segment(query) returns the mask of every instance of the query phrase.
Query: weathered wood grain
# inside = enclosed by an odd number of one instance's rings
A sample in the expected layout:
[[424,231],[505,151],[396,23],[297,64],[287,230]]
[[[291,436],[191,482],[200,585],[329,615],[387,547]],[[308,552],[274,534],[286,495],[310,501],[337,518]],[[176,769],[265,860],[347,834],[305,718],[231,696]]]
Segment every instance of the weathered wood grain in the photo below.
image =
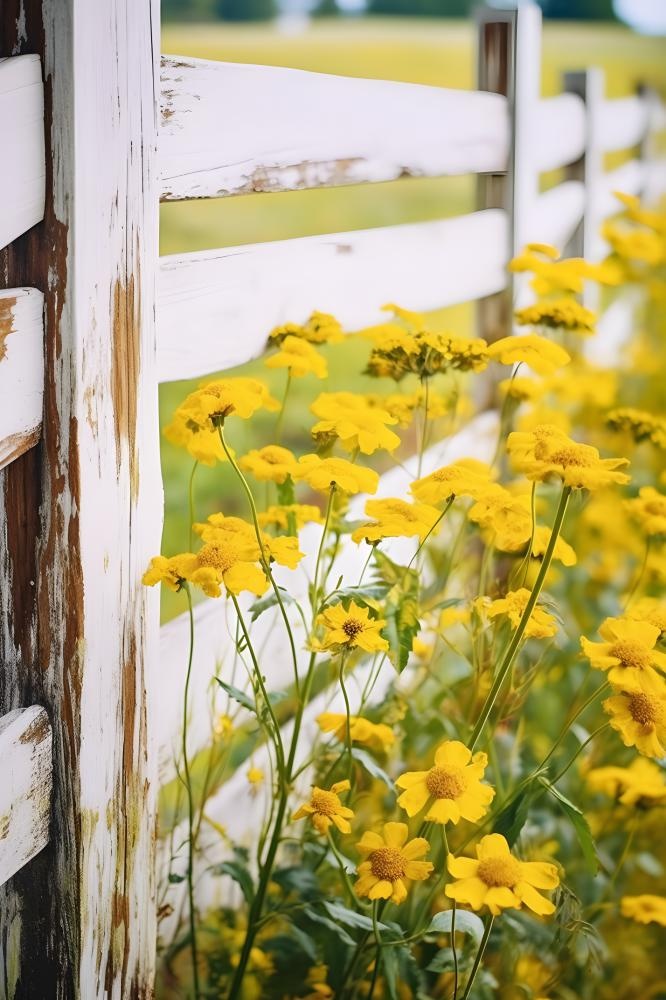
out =
[[304,321],[313,309],[334,313],[348,330],[387,318],[378,308],[387,301],[397,301],[415,309],[428,309],[471,299],[502,289],[506,280],[506,219],[501,211],[490,211],[446,220],[327,235],[161,258],[158,291],[158,349],[160,382],[205,374],[242,363],[263,352],[269,331],[279,322]]
[[52,732],[46,712],[38,705],[26,709],[16,710],[0,717],[0,758],[3,770],[3,778],[0,784],[0,886],[28,863],[48,843],[52,785]]
[[37,443],[41,432],[44,379],[43,330],[43,294],[34,288],[0,290],[0,468],[7,465]]
[[39,56],[33,54],[0,58],[0,135],[2,139],[2,153],[0,157],[0,248],[4,247],[42,219],[44,214],[45,193],[44,97]]
[[29,866],[6,884],[0,907],[0,982],[11,982],[10,996],[43,1000],[140,1000],[153,996],[155,928],[154,855],[156,779],[151,745],[158,618],[157,595],[141,586],[141,572],[160,544],[161,511],[154,325],[154,285],[157,256],[158,190],[156,185],[158,9],[156,3],[121,0],[90,4],[72,0],[5,0],[0,15],[2,54],[29,49],[42,53],[46,84],[48,198],[44,223],[8,249],[0,273],[10,286],[35,285],[45,292],[46,374],[42,445],[5,469],[0,538],[0,637],[6,669],[0,683],[3,710],[39,702],[48,710],[54,733],[54,821],[52,842],[34,864],[42,874],[37,888]]
[[384,181],[403,176],[427,176],[501,170],[506,168],[509,128],[506,100],[497,95],[376,80],[341,77],[284,68],[215,62],[178,56],[163,56],[161,76],[161,117],[159,147],[162,198],[166,200],[212,197],[260,191],[279,191],[371,181]]

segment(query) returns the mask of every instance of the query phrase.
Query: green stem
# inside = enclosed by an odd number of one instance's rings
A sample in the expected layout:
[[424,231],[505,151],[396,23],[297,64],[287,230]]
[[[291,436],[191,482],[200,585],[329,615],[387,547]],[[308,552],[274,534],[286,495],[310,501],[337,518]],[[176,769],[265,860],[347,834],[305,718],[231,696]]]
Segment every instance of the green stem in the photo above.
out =
[[551,563],[555,547],[565,516],[572,488],[567,486],[563,488],[547,548],[535,583],[517,628],[507,649],[492,686],[483,706],[469,742],[469,749],[473,750],[479,740],[499,693],[512,666],[528,623],[538,599]]
[[457,1000],[459,984],[459,973],[458,958],[455,939],[456,902],[453,899],[452,904],[452,910],[451,929],[450,934],[454,968],[454,990],[452,1000]]
[[417,471],[417,478],[421,478],[423,459],[425,451],[427,438],[428,426],[429,394],[429,378],[426,376],[420,380],[424,390],[423,413],[423,423],[421,439],[419,449]]
[[[419,544],[409,563],[406,570],[410,569],[429,538],[441,522],[448,512],[452,505],[455,499],[455,495],[452,495],[447,501],[443,510],[426,534],[423,539]],[[403,584],[405,582],[403,578]]]
[[339,681],[342,692],[345,705],[346,720],[345,735],[345,743],[347,759],[347,779],[351,781],[353,762],[352,751],[351,728],[351,713],[350,704],[344,680],[344,672],[348,654],[345,650],[341,655],[340,660]]
[[287,378],[283,395],[281,405],[276,424],[275,438],[278,446],[281,442],[286,405],[290,390],[292,381],[291,368],[288,368]]
[[193,534],[194,510],[194,479],[196,471],[198,467],[198,460],[195,460],[189,477],[188,494],[189,529],[188,536],[188,550],[191,551],[193,547]]
[[381,963],[382,949],[382,941],[378,926],[377,918],[378,900],[373,900],[372,917],[373,929],[376,945],[376,952],[375,963],[368,996],[368,1000],[372,1000],[377,982]]
[[344,861],[337,848],[333,840],[330,829],[327,832],[327,838],[331,851],[335,857],[338,864],[343,881],[351,903],[355,901],[355,893],[345,866]]
[[299,688],[298,661],[293,633],[280,592],[272,573],[270,566],[270,559],[266,550],[258,520],[258,515],[253,495],[249,485],[226,442],[223,426],[219,424],[218,431],[221,443],[226,455],[240,482],[248,500],[256,536],[260,551],[263,567],[274,593],[287,633],[292,659],[295,685],[297,693]]
[[336,488],[334,483],[330,488],[322,534],[316,560],[312,591],[313,629],[314,627],[314,619],[318,604],[318,589],[320,568],[329,524],[332,511],[333,501]]
[[188,603],[189,627],[189,649],[183,701],[182,745],[183,765],[188,804],[188,839],[187,882],[189,910],[190,947],[192,962],[194,994],[195,1000],[199,1000],[200,992],[199,981],[197,941],[194,896],[194,855],[195,851],[194,832],[194,804],[187,744],[189,691],[193,659],[194,641],[194,621],[192,600],[189,586],[185,583],[184,588]]
[[487,920],[483,936],[468,980],[461,1000],[466,1000],[469,996],[481,963],[490,935],[494,921],[494,917],[490,916]]
[[550,785],[555,785],[566,773],[570,768],[581,753],[598,734],[607,728],[610,724],[609,722],[605,722],[599,727],[585,740],[574,754],[566,765],[554,778],[549,781]]

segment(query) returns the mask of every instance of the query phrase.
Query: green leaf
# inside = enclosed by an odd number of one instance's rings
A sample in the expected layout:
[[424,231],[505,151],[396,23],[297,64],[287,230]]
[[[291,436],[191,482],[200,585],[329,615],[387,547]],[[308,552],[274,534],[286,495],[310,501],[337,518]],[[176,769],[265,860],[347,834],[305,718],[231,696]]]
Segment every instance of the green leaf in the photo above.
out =
[[493,832],[504,835],[510,848],[515,844],[527,820],[530,808],[535,798],[535,784],[531,783],[499,813],[493,826]]
[[389,591],[389,585],[384,582],[380,581],[359,586],[352,586],[336,589],[330,596],[343,601],[349,598],[353,600],[357,604],[363,606],[367,606],[373,609],[377,607],[377,603],[383,601]]
[[375,761],[367,752],[359,748],[353,747],[351,752],[352,758],[358,761],[371,776],[380,780],[392,791],[394,791],[394,784],[388,775]]
[[[455,914],[455,932],[469,934],[478,948],[484,933],[484,925],[482,920],[474,914],[466,910],[456,909]],[[451,933],[454,912],[452,908],[435,914],[425,933],[428,934]]]
[[236,861],[227,861],[213,867],[213,872],[217,875],[229,875],[240,887],[246,902],[250,905],[254,897],[254,886],[251,875],[245,866]]
[[404,586],[396,584],[387,595],[385,613],[386,623],[383,632],[389,642],[388,657],[399,674],[406,666],[411,652],[413,640],[420,630],[421,626],[418,615],[418,577],[414,571],[408,570]]
[[[349,927],[369,931],[373,931],[373,923],[370,917],[350,909],[339,903],[325,901],[323,904],[329,915],[336,921]],[[379,923],[377,925],[380,930],[387,931],[391,931],[385,924]]]
[[[262,613],[278,605],[277,596],[273,590],[268,596],[260,600],[256,601],[250,606],[251,622],[256,621]],[[293,597],[283,588],[279,587],[280,597],[284,606],[292,603],[296,603]]]
[[254,703],[246,693],[222,680],[218,677],[214,678],[217,682],[229,696],[254,714],[256,714],[256,708]]
[[344,929],[338,922],[322,914],[313,908],[308,906],[303,909],[303,914],[305,918],[332,931],[335,939],[350,947],[354,947],[356,942]]
[[168,876],[168,882],[171,884],[179,884],[185,881],[185,876],[175,873],[171,872]]
[[415,574],[415,570],[411,570],[394,562],[383,552],[376,546],[373,551],[373,557],[381,578],[389,585],[401,584],[406,575]]
[[542,777],[539,781],[556,800],[571,823],[573,827],[582,850],[587,866],[591,873],[596,874],[600,867],[600,861],[597,854],[596,846],[586,819],[580,809],[576,806],[554,786]]

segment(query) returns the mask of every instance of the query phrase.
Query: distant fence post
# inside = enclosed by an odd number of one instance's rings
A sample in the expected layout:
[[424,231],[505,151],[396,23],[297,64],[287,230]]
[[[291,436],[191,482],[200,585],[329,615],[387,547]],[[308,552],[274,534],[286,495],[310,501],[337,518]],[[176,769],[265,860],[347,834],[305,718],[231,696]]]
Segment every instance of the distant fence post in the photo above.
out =
[[156,173],[159,5],[151,0],[3,0],[0,16],[0,57],[32,52],[41,55],[45,84],[47,191],[44,220],[2,252],[0,279],[3,286],[31,285],[44,293],[45,382],[42,442],[2,470],[0,485],[0,715],[27,705],[43,704],[53,728],[54,787],[50,846],[0,890],[0,987],[11,1000],[143,1000],[153,996],[156,907],[154,859],[157,780],[153,732],[154,662],[158,646],[158,594],[141,586],[142,570],[160,545],[162,500],[160,483],[155,330],[155,280],[158,252],[158,189]]

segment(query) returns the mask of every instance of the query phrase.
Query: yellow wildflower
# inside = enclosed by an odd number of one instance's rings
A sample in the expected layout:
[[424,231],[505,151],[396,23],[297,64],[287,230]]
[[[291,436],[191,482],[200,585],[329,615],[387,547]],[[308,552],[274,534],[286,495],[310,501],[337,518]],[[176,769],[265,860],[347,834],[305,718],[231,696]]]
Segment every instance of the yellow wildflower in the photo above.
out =
[[357,845],[358,852],[367,859],[358,866],[358,878],[355,889],[358,896],[373,899],[387,899],[396,904],[402,903],[407,896],[408,888],[405,881],[425,881],[433,870],[433,864],[421,860],[429,850],[429,843],[423,838],[415,838],[408,841],[408,826],[403,823],[390,822],[383,825],[383,835],[369,831],[365,832]]
[[660,493],[652,487],[644,487],[639,490],[639,497],[624,502],[625,508],[640,525],[644,533],[649,536],[666,534],[666,495]]
[[622,915],[643,924],[654,922],[666,927],[666,898],[650,894],[644,894],[636,896],[626,896],[621,899],[621,911]]
[[250,766],[246,773],[247,779],[251,786],[255,788],[261,785],[264,781],[265,775],[263,770],[254,766]]
[[[209,516],[205,523],[195,523],[192,528],[204,541],[222,549],[228,544],[236,543],[241,546],[245,557],[250,558],[252,554],[258,561],[263,557],[254,527],[238,517],[229,517],[219,512]],[[296,567],[305,554],[299,551],[297,538],[289,536],[276,537],[261,533],[261,540],[265,556],[270,560],[292,569]]]
[[525,363],[534,371],[542,375],[549,375],[558,368],[569,363],[571,359],[569,355],[562,347],[538,335],[529,334],[506,337],[495,342],[488,347],[488,355],[491,360],[497,360],[502,364],[509,365]]
[[555,889],[559,884],[557,869],[553,864],[542,862],[521,862],[513,856],[504,837],[498,834],[490,834],[482,838],[476,848],[477,859],[449,855],[447,859],[448,870],[458,881],[446,886],[445,891],[448,897],[475,910],[481,910],[485,905],[492,915],[498,915],[503,909],[527,907],[540,915],[551,915],[555,909],[553,903],[539,894],[536,889],[549,890]]
[[660,635],[658,628],[645,622],[634,621],[624,618],[607,618],[599,628],[599,633],[605,641],[600,643],[592,642],[585,637],[580,640],[583,651],[595,668],[608,671],[608,679],[614,687],[630,693],[666,693],[665,683],[657,673],[657,669],[666,670],[666,655],[654,648]]
[[558,329],[562,329],[582,334],[590,334],[594,332],[596,317],[594,313],[571,298],[560,298],[555,300],[551,299],[537,303],[515,312],[516,321],[520,325]]
[[642,754],[649,757],[660,758],[666,754],[666,687],[660,688],[656,686],[651,690],[642,690],[624,691],[614,694],[603,702],[603,709],[611,716],[609,725],[619,733],[625,746],[629,747],[634,746]]
[[410,503],[398,498],[367,500],[364,513],[375,520],[364,524],[352,532],[352,539],[358,543],[364,540],[371,543],[389,537],[418,537],[422,543],[442,514],[439,510],[428,505],[416,503]]
[[215,738],[227,740],[232,734],[234,727],[233,721],[227,713],[218,715],[214,723],[213,730]]
[[[377,405],[381,407],[397,420],[399,426],[407,427],[411,424],[416,410],[425,408],[425,391],[423,387],[419,387],[413,394],[394,393],[387,396],[370,395],[366,396],[370,405]],[[428,395],[427,415],[427,420],[433,420],[445,416],[451,407],[450,401],[445,397],[431,390]]]
[[191,553],[182,553],[171,557],[167,557],[160,555],[152,558],[148,568],[143,575],[142,583],[147,586],[153,586],[158,583],[162,583],[170,590],[178,592],[185,583],[190,580],[192,571],[196,566],[196,557]]
[[389,646],[388,641],[381,636],[381,629],[386,625],[386,620],[370,617],[369,608],[356,605],[355,601],[350,601],[347,608],[341,603],[328,606],[317,618],[317,623],[326,630],[320,645],[322,649],[341,647],[348,649],[359,648],[367,652],[372,652],[388,650]]
[[321,393],[311,405],[310,410],[321,419],[312,428],[313,435],[333,436],[339,439],[342,447],[351,452],[358,449],[364,454],[372,454],[379,449],[394,450],[400,443],[400,438],[385,425],[397,424],[397,420],[386,411],[376,406],[370,406],[364,396],[349,392],[338,392],[334,393]]
[[245,419],[250,418],[258,409],[279,410],[279,403],[271,397],[266,385],[258,379],[237,377],[220,379],[206,383],[188,396],[179,408],[180,414],[189,422],[203,429],[213,430],[230,416],[238,416]]
[[620,801],[623,805],[632,806],[638,805],[642,808],[666,804],[666,776],[662,768],[648,760],[637,758],[627,767],[610,766],[592,769],[586,774],[586,780],[592,789],[603,792]]
[[287,368],[291,376],[297,378],[312,374],[321,379],[328,377],[328,368],[326,360],[308,341],[292,335],[288,335],[281,341],[279,351],[275,354],[268,357],[264,362],[266,367],[272,369]]
[[491,787],[482,783],[488,758],[485,753],[480,752],[473,754],[460,741],[443,742],[435,751],[434,764],[429,770],[406,772],[397,778],[396,785],[404,790],[398,799],[398,805],[406,811],[409,817],[413,817],[429,804],[429,809],[425,816],[425,822],[450,823],[457,824],[461,818],[477,823],[486,813],[495,793]]
[[615,483],[623,484],[629,482],[629,476],[616,470],[629,463],[623,458],[601,459],[597,448],[573,441],[557,427],[542,423],[529,432],[516,431],[510,434],[507,443],[507,450],[516,469],[525,473],[530,480],[544,481],[553,476],[559,477],[564,485],[577,489],[593,490]]
[[[395,735],[393,731],[388,725],[381,723],[374,723],[364,718],[357,716],[349,716],[350,741],[364,744],[375,750],[385,752],[391,748],[395,742]],[[318,715],[316,722],[323,733],[331,733],[341,742],[346,741],[347,729],[347,715],[340,713],[325,712]]]
[[440,613],[437,629],[441,632],[458,624],[466,624],[470,621],[471,615],[471,607],[464,605],[458,605],[445,608]]
[[491,470],[487,464],[473,459],[463,458],[452,464],[441,468],[425,477],[416,480],[411,484],[410,491],[418,501],[428,504],[434,504],[446,501],[453,496],[467,496],[477,499],[485,493],[491,485]]
[[617,408],[608,413],[606,421],[611,429],[620,431],[625,430],[629,432],[637,444],[647,439],[661,449],[666,449],[666,418],[649,412],[630,408]]
[[[517,628],[531,595],[529,590],[522,588],[516,591],[509,591],[504,598],[492,601],[486,609],[486,613],[491,619],[501,615],[507,615],[513,628]],[[545,638],[554,636],[557,631],[557,624],[556,619],[537,604],[533,610],[528,621],[524,634],[526,637]]]
[[499,389],[502,395],[521,402],[533,401],[542,396],[546,389],[544,382],[525,376],[516,376],[503,380],[499,384]]
[[238,464],[243,471],[249,472],[257,479],[261,481],[270,481],[280,484],[284,483],[289,476],[293,475],[296,468],[296,458],[289,449],[276,445],[268,445],[258,449],[252,450],[239,459]]
[[333,343],[340,342],[345,338],[341,325],[332,315],[314,311],[304,325],[289,323],[274,328],[269,335],[269,342],[280,344],[288,337],[295,337],[306,341],[312,344]]
[[318,833],[326,835],[332,822],[341,833],[351,833],[351,827],[349,821],[354,815],[353,810],[342,805],[338,794],[344,791],[349,791],[351,786],[349,780],[344,780],[333,784],[328,791],[314,785],[309,802],[303,804],[291,815],[294,821],[309,816]]
[[195,460],[209,466],[213,466],[218,462],[227,461],[227,457],[222,446],[217,429],[213,428],[203,427],[189,419],[182,409],[178,408],[174,413],[171,423],[164,427],[163,432],[166,439],[176,446],[185,448]]
[[268,506],[267,510],[258,514],[258,520],[261,527],[273,527],[287,531],[289,524],[289,517],[293,517],[296,530],[308,523],[323,523],[323,518],[320,510],[316,505],[302,504],[289,504]]
[[327,492],[334,486],[341,491],[348,494],[354,494],[363,492],[375,494],[379,479],[378,473],[373,470],[356,465],[344,459],[334,457],[322,459],[315,454],[309,454],[299,458],[298,465],[292,477],[296,480],[305,480],[312,488],[322,492]]
[[658,642],[662,640],[666,634],[666,601],[660,601],[659,599],[650,597],[642,597],[630,606],[623,616],[633,620],[646,622],[658,628],[660,634]]
[[666,259],[666,245],[662,237],[658,234],[645,228],[630,227],[622,222],[609,220],[601,225],[601,237],[610,244],[612,251],[624,262],[655,267],[661,265]]

